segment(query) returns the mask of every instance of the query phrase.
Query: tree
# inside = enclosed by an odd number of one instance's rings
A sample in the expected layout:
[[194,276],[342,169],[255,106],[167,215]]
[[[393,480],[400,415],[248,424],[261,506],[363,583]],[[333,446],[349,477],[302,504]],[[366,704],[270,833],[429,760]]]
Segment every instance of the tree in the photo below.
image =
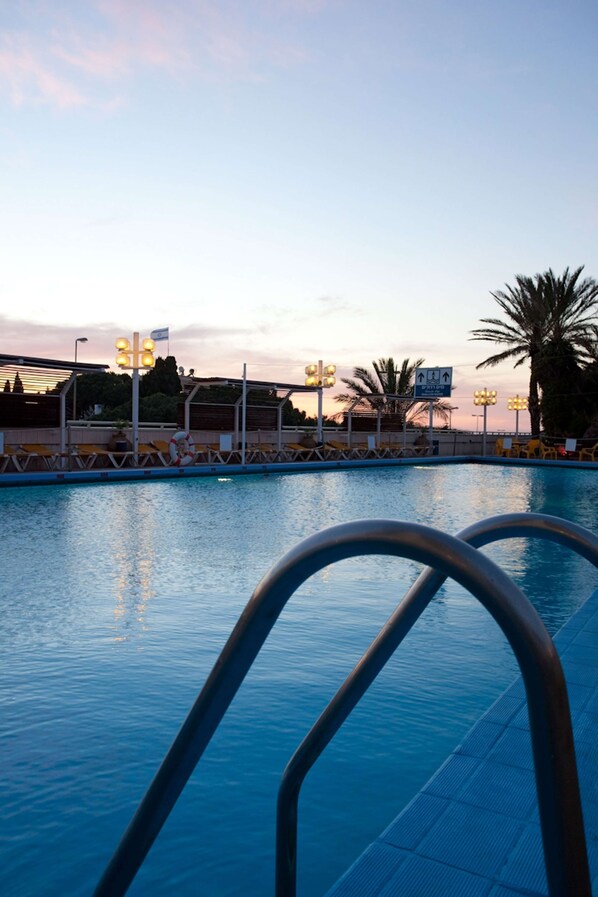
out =
[[541,404],[543,423],[548,432],[558,435],[580,436],[589,435],[598,430],[598,325],[593,325],[584,344],[584,352],[587,358],[578,363],[574,351],[566,341],[558,344],[550,343],[545,347],[546,361],[546,371],[540,370],[540,384],[542,391],[542,400]]
[[[350,391],[336,396],[336,401],[341,402],[350,407],[357,399],[361,400],[353,408],[363,411],[378,411],[400,415],[401,422],[416,423],[428,409],[429,402],[413,399],[414,389],[415,373],[423,363],[423,357],[411,363],[409,358],[404,359],[399,367],[392,357],[388,357],[373,362],[373,372],[363,367],[354,367],[353,378],[341,378]],[[434,401],[434,408],[443,421],[448,421],[450,408],[449,402]]]
[[515,368],[529,360],[530,369],[529,392],[529,408],[532,434],[539,434],[541,427],[541,418],[538,369],[542,352],[546,343],[562,344],[564,340],[572,347],[576,363],[587,354],[586,344],[592,329],[598,297],[598,284],[591,278],[580,279],[583,266],[570,273],[567,267],[560,277],[555,276],[552,270],[533,276],[515,275],[515,286],[505,285],[506,289],[491,293],[507,319],[485,318],[480,322],[489,326],[472,330],[472,339],[490,341],[506,347],[477,365],[477,369],[494,366],[505,360],[515,359]]
[[24,388],[18,371],[15,376],[13,386],[13,390],[12,388],[13,393],[22,394],[24,393]]
[[574,435],[577,428],[575,421],[579,404],[578,397],[581,390],[582,369],[578,363],[575,350],[567,340],[548,340],[540,351],[537,362],[537,373],[541,396],[540,408],[543,429],[550,436],[567,436]]
[[10,382],[8,379],[5,381],[4,390],[2,390],[6,393],[10,393],[11,391]]
[[[131,401],[132,387],[132,381],[130,376],[124,373],[118,374],[111,372],[95,372],[79,376],[77,382],[77,405],[82,414],[89,416],[96,404],[102,405],[106,414],[98,419],[116,419],[111,416],[112,409]],[[60,382],[52,392],[59,394],[67,381]]]
[[178,396],[181,392],[181,384],[178,373],[175,356],[169,356],[165,358],[160,357],[156,358],[154,368],[146,372],[140,379],[140,397],[144,397],[159,394],[167,396]]

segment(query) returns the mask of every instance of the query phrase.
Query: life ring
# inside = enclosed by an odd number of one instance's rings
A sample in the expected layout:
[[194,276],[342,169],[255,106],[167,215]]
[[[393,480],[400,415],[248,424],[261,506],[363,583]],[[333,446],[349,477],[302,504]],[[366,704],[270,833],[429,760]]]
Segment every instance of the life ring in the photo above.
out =
[[179,431],[174,434],[169,443],[169,452],[172,464],[175,466],[186,466],[192,463],[195,452],[194,442],[190,434],[183,431]]

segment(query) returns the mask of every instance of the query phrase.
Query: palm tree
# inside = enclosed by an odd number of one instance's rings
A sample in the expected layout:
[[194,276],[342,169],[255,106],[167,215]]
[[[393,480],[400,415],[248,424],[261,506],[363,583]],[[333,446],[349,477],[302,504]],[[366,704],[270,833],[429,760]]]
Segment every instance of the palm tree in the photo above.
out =
[[547,342],[561,343],[565,341],[571,345],[578,358],[587,357],[587,345],[592,328],[598,296],[598,283],[589,277],[579,281],[583,266],[570,273],[568,267],[559,278],[551,270],[533,277],[516,275],[515,286],[505,285],[506,289],[491,293],[508,320],[493,318],[480,319],[482,323],[489,326],[472,331],[472,339],[489,341],[507,347],[477,365],[477,369],[494,366],[505,360],[515,359],[515,368],[528,361],[530,365],[529,408],[532,435],[540,433],[541,419],[538,374],[539,358]]
[[[424,359],[420,358],[411,363],[408,357],[398,366],[392,357],[380,359],[372,363],[373,371],[360,366],[353,369],[353,378],[342,378],[342,382],[349,388],[348,392],[337,395],[335,400],[359,411],[380,411],[387,414],[392,413],[400,416],[401,426],[405,421],[416,422],[428,408],[430,402],[413,399],[415,375],[416,371],[423,363]],[[448,421],[451,407],[449,403],[435,400],[434,408],[444,422]]]
[[588,360],[588,342],[596,339],[596,314],[598,310],[598,283],[592,278],[586,278],[578,282],[583,270],[583,265],[570,274],[568,267],[561,277],[556,277],[551,268],[542,275],[546,302],[550,311],[549,338],[556,343],[567,342],[578,352],[578,360],[583,362]]

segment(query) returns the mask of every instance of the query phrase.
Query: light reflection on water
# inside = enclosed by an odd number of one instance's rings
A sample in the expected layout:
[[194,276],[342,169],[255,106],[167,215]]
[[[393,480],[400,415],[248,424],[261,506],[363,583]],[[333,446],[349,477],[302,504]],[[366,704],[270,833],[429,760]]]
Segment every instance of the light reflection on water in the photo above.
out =
[[[147,483],[0,491],[3,560],[0,587],[3,667],[0,732],[5,746],[2,775],[9,835],[0,866],[2,894],[88,894],[258,580],[291,546],[323,527],[358,518],[381,517],[408,519],[454,532],[490,514],[531,510],[563,516],[596,530],[598,521],[593,472],[447,466]],[[130,893],[161,897],[175,889],[189,894],[230,895],[271,893],[274,807],[278,776],[295,747],[422,568],[409,560],[367,557],[344,561],[313,576],[291,600]],[[462,588],[448,582],[309,776],[301,801],[300,883],[303,894],[322,893],[419,788],[516,671],[513,660],[494,622]],[[517,539],[483,549],[506,568],[534,602],[551,632],[556,631],[596,584],[588,564],[558,546]]]

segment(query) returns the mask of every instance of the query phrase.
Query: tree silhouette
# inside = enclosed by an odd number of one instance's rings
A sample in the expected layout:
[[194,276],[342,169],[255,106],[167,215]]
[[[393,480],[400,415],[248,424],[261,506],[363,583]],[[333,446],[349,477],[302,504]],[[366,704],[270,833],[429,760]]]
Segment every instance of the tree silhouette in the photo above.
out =
[[532,435],[540,433],[541,421],[538,368],[545,343],[568,344],[573,351],[576,362],[588,357],[588,345],[594,326],[598,297],[598,283],[592,278],[581,279],[582,266],[570,273],[568,267],[561,276],[556,276],[552,269],[532,277],[516,274],[514,286],[505,285],[505,289],[491,294],[501,308],[506,320],[498,318],[483,318],[480,322],[489,326],[472,330],[472,339],[490,341],[505,347],[502,351],[485,359],[476,368],[491,367],[513,358],[516,368],[528,360],[530,365],[529,396],[529,409]]
[[[373,362],[373,372],[363,367],[354,367],[353,378],[342,378],[342,382],[348,386],[348,392],[337,395],[335,400],[343,403],[349,408],[359,398],[359,403],[353,407],[356,410],[398,414],[403,422],[416,423],[429,409],[429,402],[413,398],[416,371],[424,362],[423,357],[412,362],[406,357],[398,367],[393,357],[379,359]],[[436,399],[434,409],[443,421],[448,421],[451,408],[450,404]]]

